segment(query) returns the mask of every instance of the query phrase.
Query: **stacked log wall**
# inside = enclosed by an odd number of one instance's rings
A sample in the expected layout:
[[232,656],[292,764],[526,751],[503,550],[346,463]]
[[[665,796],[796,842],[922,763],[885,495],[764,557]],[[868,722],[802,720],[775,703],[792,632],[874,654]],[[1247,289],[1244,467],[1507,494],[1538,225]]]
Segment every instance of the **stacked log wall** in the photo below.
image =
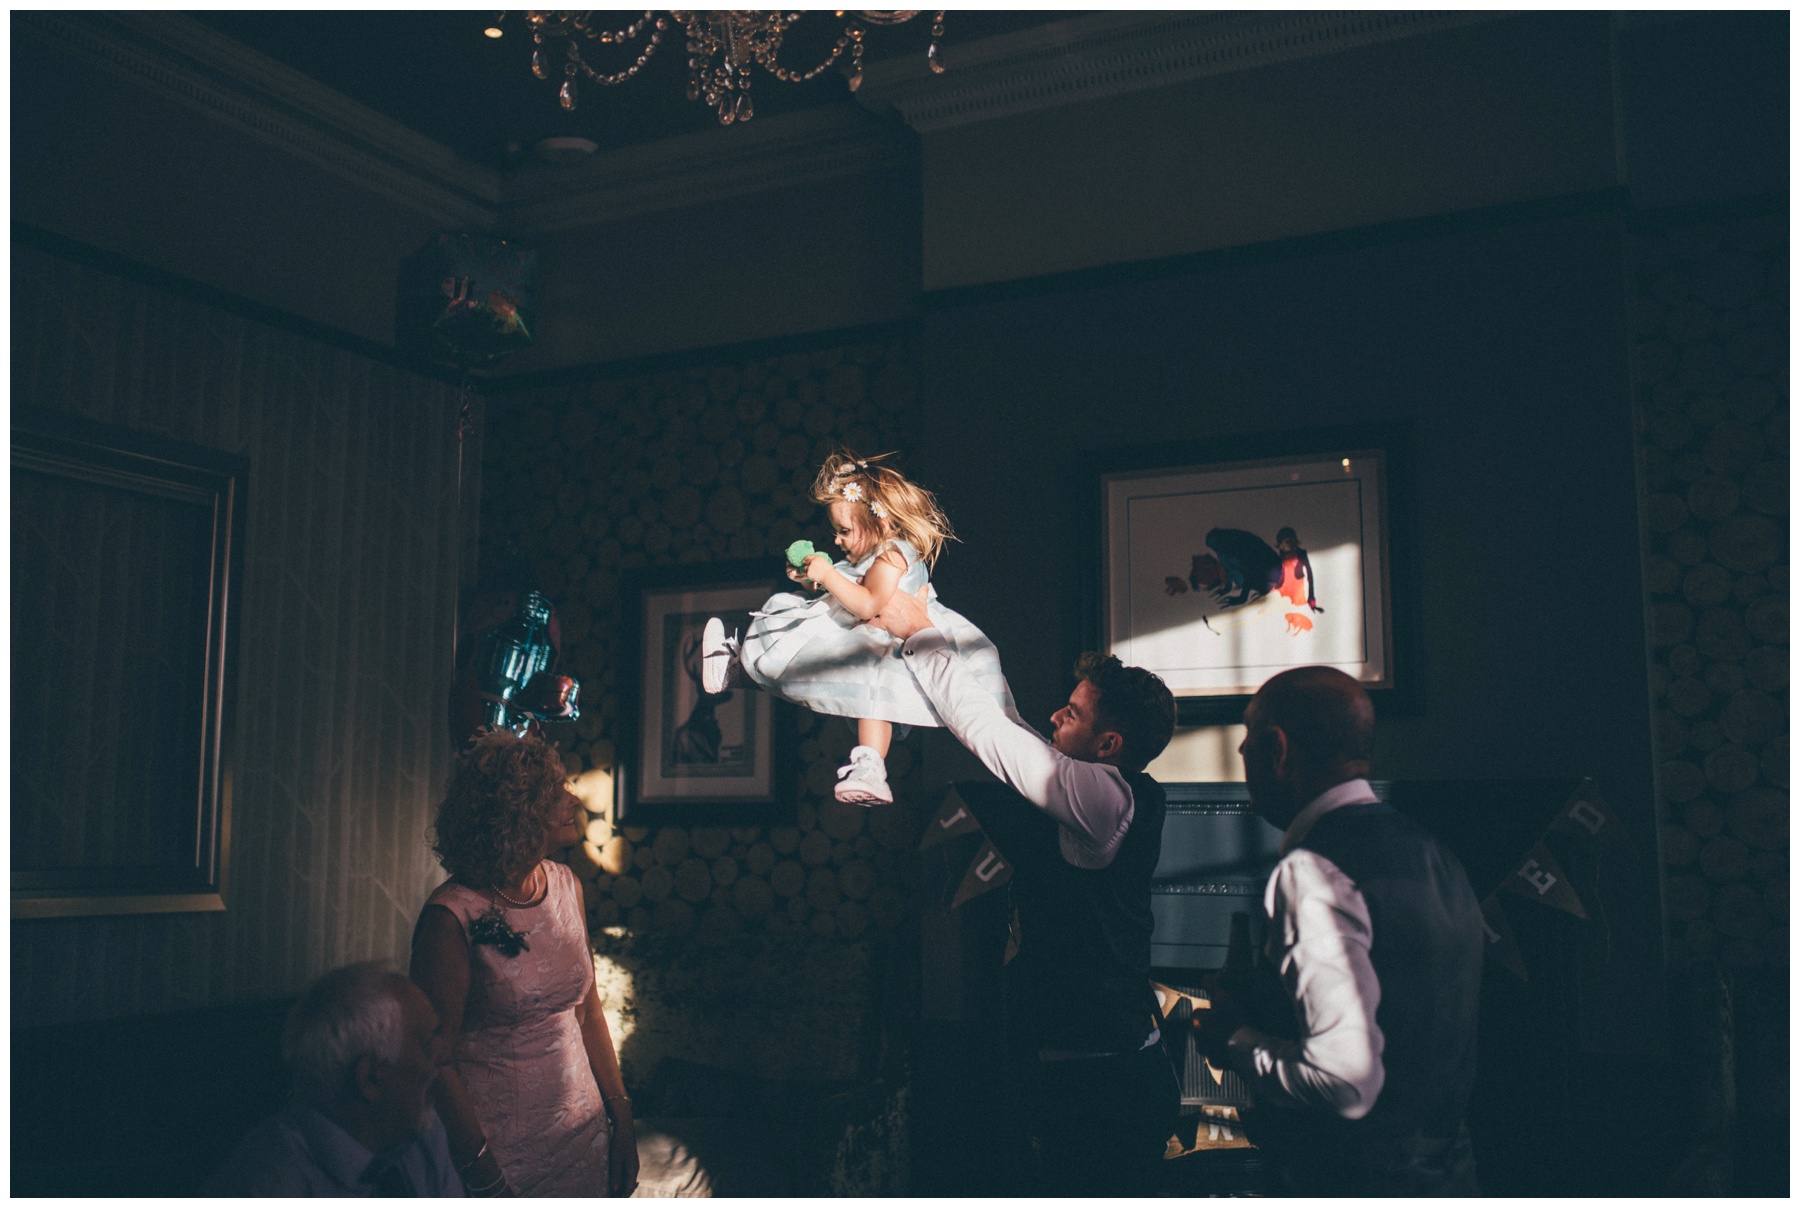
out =
[[[873,453],[900,447],[917,394],[904,340],[875,341],[504,393],[492,397],[485,451],[481,541],[484,561],[514,542],[535,562],[539,585],[558,607],[566,660],[582,682],[583,717],[552,732],[571,774],[613,766],[622,709],[621,638],[632,621],[620,584],[635,567],[767,557],[775,580],[786,545],[803,535],[826,547],[829,526],[809,492],[818,467],[835,444]],[[912,793],[918,760],[914,743],[897,741],[887,761],[897,803],[871,809],[836,803],[831,792],[855,736],[851,723],[798,712],[798,773],[787,825],[613,827],[604,813],[591,812],[587,842],[567,855],[586,885],[589,920],[609,1009],[624,1032],[628,1077],[643,1077],[668,1055],[775,1077],[843,1079],[866,1075],[879,1034],[877,991],[912,908],[909,858],[920,824]]]

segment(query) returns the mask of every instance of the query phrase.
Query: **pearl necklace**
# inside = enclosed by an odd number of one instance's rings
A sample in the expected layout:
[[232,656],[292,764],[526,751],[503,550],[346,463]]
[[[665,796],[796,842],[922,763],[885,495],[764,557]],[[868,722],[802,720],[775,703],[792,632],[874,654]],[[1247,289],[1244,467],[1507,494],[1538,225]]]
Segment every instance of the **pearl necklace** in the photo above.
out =
[[[526,901],[519,901],[512,898],[502,889],[497,886],[492,886],[492,892],[509,904],[516,908],[525,909],[540,904],[548,889],[547,879],[542,891],[535,893],[528,893]],[[533,870],[533,879],[543,871],[541,865]]]

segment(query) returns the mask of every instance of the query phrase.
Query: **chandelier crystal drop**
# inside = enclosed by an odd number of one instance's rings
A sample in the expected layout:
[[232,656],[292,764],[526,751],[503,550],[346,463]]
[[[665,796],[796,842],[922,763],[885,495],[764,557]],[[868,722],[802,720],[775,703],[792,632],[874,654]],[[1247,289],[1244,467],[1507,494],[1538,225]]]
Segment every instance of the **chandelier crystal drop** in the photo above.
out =
[[[683,32],[688,60],[688,100],[703,101],[714,110],[721,125],[752,120],[755,110],[751,97],[752,67],[757,66],[786,83],[809,81],[835,65],[845,73],[850,90],[858,90],[863,78],[864,40],[869,27],[902,24],[920,15],[919,10],[837,11],[845,26],[822,61],[803,70],[783,66],[778,59],[785,33],[807,13],[767,11],[648,12],[620,29],[594,25],[592,11],[527,11],[526,19],[534,44],[530,64],[533,76],[547,81],[562,76],[557,98],[565,111],[577,108],[580,79],[610,87],[636,76],[676,27]],[[623,70],[605,73],[590,65],[586,56],[600,47],[637,47],[635,56]],[[927,62],[935,74],[945,70],[940,41],[944,32],[944,11],[933,14]],[[553,64],[559,41],[564,48],[560,73]]]

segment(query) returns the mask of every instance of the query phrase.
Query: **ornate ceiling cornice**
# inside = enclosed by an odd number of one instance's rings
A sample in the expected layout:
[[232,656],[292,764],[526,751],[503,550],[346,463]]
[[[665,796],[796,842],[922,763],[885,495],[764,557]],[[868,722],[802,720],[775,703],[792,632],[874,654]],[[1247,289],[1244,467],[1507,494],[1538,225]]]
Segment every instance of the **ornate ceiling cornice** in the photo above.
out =
[[[852,111],[820,108],[597,154],[576,168],[527,170],[511,180],[180,13],[143,11],[75,15],[39,10],[14,13],[15,32],[37,31],[112,71],[414,210],[439,225],[527,236],[879,169],[914,153],[908,131]],[[951,71],[938,76],[910,57],[868,66],[859,96],[870,107],[896,109],[914,131],[927,132],[1468,25],[1505,15],[1491,12],[1149,12],[1096,14],[962,45],[948,43]]]
[[577,167],[529,169],[510,180],[292,69],[176,12],[70,15],[38,11],[15,13],[14,20],[83,54],[89,61],[399,203],[443,226],[532,236],[779,187],[868,172],[910,155],[911,134],[858,110],[822,109],[759,119],[754,125],[712,130],[595,155]]
[[954,13],[945,47],[949,70],[937,76],[912,59],[893,59],[867,67],[858,97],[867,105],[896,108],[911,128],[925,133],[1371,45],[1469,25],[1508,15],[1502,12],[1381,11],[1119,12],[1086,16],[959,46],[954,41]]
[[16,25],[39,31],[113,72],[411,208],[444,225],[483,228],[494,225],[499,175],[469,163],[447,148],[189,18],[170,12],[126,12],[74,15],[45,11],[15,11]]

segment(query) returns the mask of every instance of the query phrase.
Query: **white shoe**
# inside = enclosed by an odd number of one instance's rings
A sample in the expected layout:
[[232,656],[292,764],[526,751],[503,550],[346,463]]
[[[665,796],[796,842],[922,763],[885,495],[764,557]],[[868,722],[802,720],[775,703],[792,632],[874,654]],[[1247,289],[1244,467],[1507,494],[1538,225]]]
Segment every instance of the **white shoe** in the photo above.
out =
[[849,763],[839,769],[839,779],[834,792],[835,799],[840,802],[866,805],[892,803],[893,795],[887,780],[884,758],[871,747],[858,745],[851,750]]
[[735,643],[726,637],[722,620],[715,617],[707,621],[703,630],[701,646],[701,686],[706,694],[719,694],[728,690],[731,669],[736,657]]

